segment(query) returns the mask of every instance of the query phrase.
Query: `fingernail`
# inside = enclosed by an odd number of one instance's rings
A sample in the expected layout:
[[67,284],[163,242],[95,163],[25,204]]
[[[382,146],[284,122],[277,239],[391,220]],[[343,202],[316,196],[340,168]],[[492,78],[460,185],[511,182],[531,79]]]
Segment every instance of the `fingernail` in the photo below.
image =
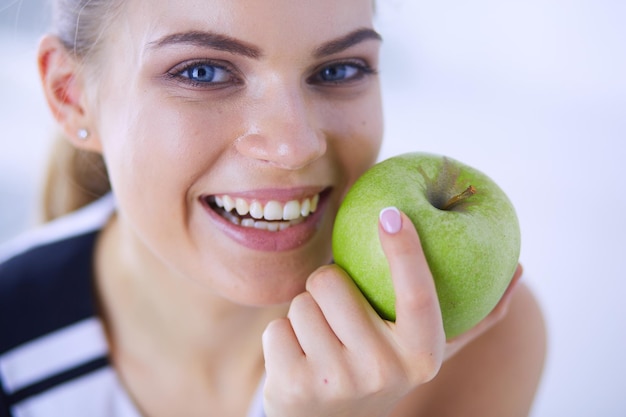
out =
[[394,234],[400,231],[402,224],[402,218],[399,210],[395,207],[389,207],[382,209],[379,215],[379,220],[383,228],[387,233]]

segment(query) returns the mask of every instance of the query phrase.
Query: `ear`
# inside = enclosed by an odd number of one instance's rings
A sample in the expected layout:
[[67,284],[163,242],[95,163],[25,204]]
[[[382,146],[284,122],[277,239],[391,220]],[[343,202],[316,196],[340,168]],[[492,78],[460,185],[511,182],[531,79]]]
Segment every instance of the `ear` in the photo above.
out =
[[[99,152],[101,151],[101,143],[96,131],[96,127],[92,117],[91,110],[85,89],[84,74],[80,71],[83,66],[80,60],[70,53],[56,36],[46,35],[40,42],[38,52],[38,62],[39,72],[45,96],[53,115],[63,130],[67,138],[77,147],[85,150]],[[90,134],[88,139],[81,137],[80,132],[86,129]]]

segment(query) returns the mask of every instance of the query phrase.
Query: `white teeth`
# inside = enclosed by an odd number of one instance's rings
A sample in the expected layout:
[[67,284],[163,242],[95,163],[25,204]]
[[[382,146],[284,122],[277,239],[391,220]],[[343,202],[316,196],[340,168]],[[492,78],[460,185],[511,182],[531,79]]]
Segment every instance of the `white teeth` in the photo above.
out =
[[319,194],[317,194],[312,198],[311,202],[311,206],[310,210],[311,212],[315,212],[317,209],[317,208],[319,201]]
[[274,232],[279,231],[280,225],[280,223],[278,222],[268,222],[267,225],[267,230]]
[[301,207],[300,208],[300,214],[303,216],[307,216],[310,214],[311,210],[311,200],[309,199],[305,199],[302,203]]
[[264,218],[271,221],[276,220],[283,220],[283,207],[279,202],[275,201],[269,201],[264,208]]
[[283,209],[281,214],[283,219],[288,220],[292,220],[297,219],[300,215],[300,202],[293,200],[286,203]]
[[261,221],[250,218],[241,219],[235,215],[231,213],[224,213],[224,217],[232,223],[238,225],[249,228],[272,231],[272,232],[281,231],[298,224],[303,222],[305,218],[299,218],[295,220],[287,221],[271,221]]
[[262,219],[264,215],[264,212],[263,207],[258,201],[254,201],[250,206],[250,212],[249,212],[252,217],[256,219]]
[[[227,195],[216,196],[214,201],[217,206],[223,208],[225,212],[223,216],[234,224],[262,230],[279,231],[304,221],[307,216],[316,211],[319,200],[319,194],[310,198],[306,198],[300,201],[294,200],[289,201],[283,204],[277,201],[273,200],[268,201],[264,206],[257,200],[248,201],[242,198],[233,198]],[[232,211],[235,210],[236,214]]]
[[241,226],[248,227],[254,227],[255,222],[254,219],[247,218],[241,220]]
[[262,221],[258,221],[254,223],[254,228],[256,229],[263,230],[267,230],[268,228],[268,222]]
[[235,208],[235,201],[230,197],[226,195],[222,197],[223,205],[224,209],[228,212],[232,211],[233,208]]
[[238,214],[241,216],[247,215],[250,209],[250,208],[248,204],[244,199],[238,198],[235,201],[235,208]]
[[[241,220],[239,217],[229,212],[224,212],[223,215],[227,220],[231,221],[231,223],[238,225],[240,225],[242,221]],[[248,219],[243,219],[246,220]]]

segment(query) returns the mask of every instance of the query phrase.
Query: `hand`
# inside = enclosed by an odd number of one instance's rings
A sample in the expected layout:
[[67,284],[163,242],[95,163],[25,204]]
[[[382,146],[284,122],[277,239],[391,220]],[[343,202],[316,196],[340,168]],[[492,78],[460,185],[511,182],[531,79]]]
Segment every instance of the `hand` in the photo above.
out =
[[396,323],[383,321],[371,307],[345,272],[337,266],[322,267],[309,277],[305,292],[295,297],[291,304],[287,317],[270,323],[262,337],[266,364],[265,409],[268,417],[341,416],[378,417],[387,415],[395,403],[413,388],[432,379],[439,370],[445,354],[445,340],[438,301],[433,280],[425,260],[417,234],[411,222],[403,214],[399,230],[390,233],[380,228],[381,243],[389,261],[396,293]]
[[314,272],[307,281],[306,291],[292,300],[287,317],[270,323],[262,337],[266,365],[265,410],[268,417],[344,416],[375,417],[387,416],[399,400],[416,387],[429,381],[437,374],[442,362],[498,321],[506,305],[506,299],[493,313],[474,329],[446,344],[440,310],[433,279],[425,259],[417,233],[410,220],[403,214],[394,211],[386,213],[379,226],[381,244],[389,262],[396,296],[396,323],[381,320],[346,273],[337,266],[325,266]]

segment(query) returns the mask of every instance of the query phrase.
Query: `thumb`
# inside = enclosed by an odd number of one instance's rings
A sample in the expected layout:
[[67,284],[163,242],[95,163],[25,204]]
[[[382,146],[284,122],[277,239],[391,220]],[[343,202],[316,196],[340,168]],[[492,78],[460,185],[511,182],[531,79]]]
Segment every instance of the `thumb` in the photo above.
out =
[[382,247],[389,263],[396,299],[396,329],[398,336],[412,345],[431,344],[432,347],[445,345],[445,337],[440,308],[434,281],[425,257],[417,231],[409,218],[394,207],[389,207],[382,210],[379,217],[379,235]]

